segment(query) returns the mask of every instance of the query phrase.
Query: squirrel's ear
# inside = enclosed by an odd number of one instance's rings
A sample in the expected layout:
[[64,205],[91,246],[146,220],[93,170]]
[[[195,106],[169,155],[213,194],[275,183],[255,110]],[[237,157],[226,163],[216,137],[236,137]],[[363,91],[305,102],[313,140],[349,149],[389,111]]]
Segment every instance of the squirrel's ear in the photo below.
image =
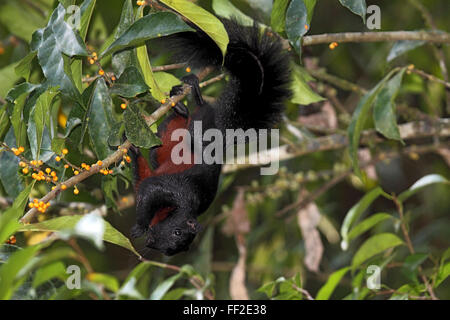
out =
[[145,232],[145,229],[140,226],[137,224],[133,226],[131,230],[131,234],[132,238],[138,238],[142,236]]

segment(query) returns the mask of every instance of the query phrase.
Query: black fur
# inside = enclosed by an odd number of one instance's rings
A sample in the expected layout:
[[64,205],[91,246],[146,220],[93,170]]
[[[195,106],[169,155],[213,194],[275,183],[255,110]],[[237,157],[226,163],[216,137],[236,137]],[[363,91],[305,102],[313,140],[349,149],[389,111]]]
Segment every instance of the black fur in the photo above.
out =
[[[288,55],[283,52],[280,41],[266,32],[262,34],[256,25],[252,27],[244,27],[232,20],[222,20],[230,38],[227,53],[224,59],[217,45],[202,31],[182,33],[170,37],[167,41],[170,45],[171,50],[180,61],[187,61],[192,68],[209,66],[222,67],[230,74],[230,80],[214,104],[210,105],[203,101],[197,81],[191,77],[184,80],[193,86],[192,92],[199,108],[191,116],[190,132],[193,137],[193,121],[202,121],[202,126],[204,131],[210,128],[218,128],[224,133],[226,129],[257,129],[270,128],[279,121],[283,110],[283,102],[291,95],[288,86],[290,76]],[[216,194],[221,168],[221,164],[209,164],[201,163],[177,174],[164,174],[147,178],[140,183],[136,196],[137,222],[132,232],[135,237],[147,235],[147,246],[169,255],[187,250],[200,228],[196,218],[210,206]],[[152,226],[148,225],[158,210],[167,207],[173,208],[167,218]],[[153,169],[157,169],[161,164],[157,164],[157,148],[151,150],[150,157]],[[176,115],[175,112],[165,119],[157,130],[162,132]],[[175,111],[183,116],[185,112]]]

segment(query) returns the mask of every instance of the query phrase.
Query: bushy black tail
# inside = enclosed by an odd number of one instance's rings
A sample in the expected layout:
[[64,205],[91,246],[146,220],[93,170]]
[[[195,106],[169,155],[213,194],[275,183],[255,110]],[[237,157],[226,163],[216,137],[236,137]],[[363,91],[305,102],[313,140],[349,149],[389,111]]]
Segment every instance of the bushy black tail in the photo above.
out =
[[[216,122],[220,129],[251,128],[270,128],[278,122],[284,107],[283,102],[290,96],[289,85],[290,77],[289,58],[282,48],[281,41],[275,36],[267,31],[262,34],[257,26],[247,27],[239,25],[236,21],[223,19],[223,23],[229,36],[230,40],[224,62],[224,67],[230,75],[230,80],[223,92],[218,98],[215,104]],[[219,47],[203,32],[199,30],[195,32],[180,33],[170,39],[171,48],[180,61],[187,61],[191,67],[204,67],[210,65],[221,68],[223,58]]]

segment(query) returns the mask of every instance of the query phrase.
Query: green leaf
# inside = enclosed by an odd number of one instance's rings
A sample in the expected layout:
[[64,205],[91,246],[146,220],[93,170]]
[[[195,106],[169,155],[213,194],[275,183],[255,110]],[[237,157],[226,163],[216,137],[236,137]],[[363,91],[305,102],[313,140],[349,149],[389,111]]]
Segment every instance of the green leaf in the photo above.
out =
[[448,184],[450,183],[447,179],[440,175],[436,174],[432,174],[423,177],[417,181],[407,190],[403,192],[398,196],[398,200],[402,202],[403,202],[416,193],[423,189],[423,188],[433,184],[439,183]]
[[17,286],[17,277],[19,273],[22,269],[37,253],[41,246],[37,245],[35,246],[31,246],[14,252],[4,264],[0,265],[0,281],[2,285],[0,287],[0,300],[7,300],[11,297],[15,290]]
[[93,146],[93,149],[98,159],[104,159],[112,153],[107,143],[109,133],[113,126],[117,125],[112,115],[113,105],[111,97],[110,97],[108,88],[103,78],[99,78],[96,82],[88,108],[87,119],[88,132]]
[[55,278],[64,281],[67,279],[66,267],[62,262],[59,261],[46,265],[38,269],[35,274],[33,279],[32,286],[34,289],[45,283]]
[[396,119],[395,110],[395,99],[399,93],[404,73],[407,69],[404,68],[387,82],[383,88],[377,96],[374,106],[373,115],[376,129],[387,138],[402,141]]
[[348,271],[350,269],[349,267],[345,267],[334,272],[330,275],[326,283],[322,286],[317,294],[316,299],[317,300],[327,300],[330,298],[336,287],[344,276]]
[[13,34],[27,42],[31,40],[32,35],[34,31],[44,26],[45,24],[45,18],[36,11],[29,6],[21,2],[12,0],[8,0],[6,1],[2,1],[0,5],[0,23],[4,26]]
[[289,3],[290,0],[275,0],[273,6],[271,14],[271,26],[273,30],[279,33],[281,33],[285,31],[286,14],[287,7]]
[[216,17],[204,9],[197,5],[192,2],[185,0],[159,0],[163,3],[180,14],[185,17],[193,23],[208,35],[218,46],[221,50],[223,56],[225,56],[227,48],[229,41],[228,35],[221,21]]
[[381,81],[369,92],[361,99],[356,109],[353,114],[351,122],[348,128],[349,146],[349,150],[353,166],[355,173],[359,178],[363,180],[363,176],[359,164],[358,153],[358,149],[361,133],[368,118],[369,113],[372,106],[378,94],[392,75],[399,70],[394,69]]
[[65,56],[71,57],[78,56],[87,56],[88,54],[83,41],[78,34],[74,32],[70,26],[63,20],[66,12],[63,6],[60,4],[54,11],[46,28],[36,31],[33,36],[33,40],[31,44],[32,50],[38,50],[38,60],[44,74],[48,81],[50,86],[59,86],[64,95],[75,101],[81,101],[81,96],[73,80],[70,75],[71,71],[68,65],[68,61]]
[[304,105],[308,105],[314,103],[325,100],[325,99],[312,90],[308,84],[309,81],[314,80],[307,72],[305,69],[297,65],[293,64],[292,80],[291,84],[291,88],[293,95],[291,99],[292,103]]
[[152,131],[148,125],[146,124],[138,107],[136,104],[130,104],[124,113],[125,131],[126,136],[129,141],[135,146],[147,149],[157,145],[161,145],[161,142]]
[[[114,53],[112,57],[112,65],[116,76],[120,77],[123,72],[127,66],[138,66],[136,51],[134,48],[130,48]],[[135,21],[135,19],[132,2],[131,0],[126,0],[123,5],[122,12],[118,26],[116,31],[114,35],[113,41],[118,39]]]
[[155,72],[153,75],[155,80],[162,92],[169,93],[174,86],[181,84],[181,81],[177,78],[171,74],[166,72]]
[[149,299],[152,300],[161,300],[163,297],[170,289],[174,284],[182,275],[182,273],[179,273],[165,280],[156,287],[156,288],[151,294]]
[[[51,128],[50,120],[49,116],[51,113],[51,108],[52,102],[54,98],[58,93],[55,89],[49,89],[39,96],[34,107],[31,108],[28,126],[28,135],[33,159],[46,161],[50,159],[54,152],[47,153],[41,156],[41,147],[45,138],[47,143],[46,147],[48,147],[48,143],[49,137],[48,129]],[[46,137],[44,137],[44,133],[46,133]],[[43,131],[46,129],[46,132]]]
[[212,0],[212,8],[217,15],[228,19],[232,18],[236,18],[239,23],[246,26],[253,26],[254,20],[250,17],[245,14],[237,8],[228,0]]
[[99,56],[102,57],[128,47],[134,47],[143,45],[148,40],[180,32],[193,31],[190,27],[179,18],[176,14],[169,12],[159,12],[155,13],[152,13],[136,21],[116,40]]
[[117,292],[119,289],[119,284],[118,280],[114,277],[113,276],[101,273],[89,273],[87,276],[88,280],[95,283],[103,285],[108,289],[113,292]]
[[440,284],[450,276],[450,262],[447,263],[440,266],[436,280],[434,284],[434,287],[438,287]]
[[25,78],[26,81],[29,81],[30,73],[31,75],[31,70],[32,62],[37,55],[37,51],[33,51],[28,54],[16,64],[15,68],[15,72],[17,76]]
[[[136,49],[137,56],[138,62],[146,83],[150,89],[151,95],[158,101],[165,99],[165,94],[161,90],[155,80],[148,54],[146,45],[144,44]],[[142,20],[143,12],[143,7],[140,7],[137,14]]]
[[374,236],[365,241],[358,250],[354,256],[352,260],[352,270],[359,266],[367,260],[378,254],[383,252],[388,249],[405,244],[402,240],[395,235],[390,233],[382,233]]
[[146,84],[141,74],[137,68],[133,66],[130,66],[125,69],[119,79],[116,81],[111,89],[111,93],[112,93],[128,98],[132,98],[142,93],[146,92],[150,88]]
[[309,29],[308,18],[308,11],[303,0],[292,0],[290,3],[286,12],[286,33],[291,44],[300,56],[301,54],[301,44],[303,35],[306,34]]
[[341,246],[343,250],[347,250],[348,246],[349,236],[349,231],[351,226],[355,223],[365,210],[369,207],[371,203],[381,195],[386,196],[384,197],[390,198],[390,196],[383,191],[381,187],[377,187],[366,194],[348,211],[345,217],[341,227],[341,233],[342,239]]
[[0,97],[5,97],[8,92],[10,89],[19,79],[15,72],[15,64],[11,64],[1,69],[0,70],[0,84],[1,82],[0,91]]
[[[51,231],[53,232],[65,230],[70,230],[74,229],[76,225],[83,216],[78,215],[74,216],[66,216],[60,217],[34,224],[27,225],[22,227],[20,231]],[[103,240],[120,246],[129,250],[135,254],[140,257],[139,253],[135,250],[130,241],[130,240],[112,226],[105,220],[105,231],[103,236]]]
[[[15,198],[20,194],[21,190],[23,190],[23,179],[19,176],[18,172],[18,168],[19,160],[13,153],[7,152],[0,152],[0,180],[6,192],[10,197]],[[17,147],[13,128],[11,126],[8,132],[5,137],[5,143],[10,147]]]
[[339,0],[341,4],[347,8],[354,13],[360,16],[363,20],[363,21],[365,25],[367,9],[366,2],[365,0]]
[[353,227],[348,234],[347,239],[347,241],[352,241],[350,240],[354,239],[363,233],[369,230],[379,223],[388,219],[394,218],[389,214],[385,213],[378,213],[372,215],[364,220],[360,223]]
[[[86,37],[89,27],[92,15],[96,4],[96,0],[84,0],[80,8],[80,13],[81,17],[80,21],[79,32],[82,40],[84,41]],[[82,80],[82,59],[77,59],[73,61],[71,66],[73,78],[75,82],[76,86],[79,91],[83,91]]]
[[405,259],[403,264],[402,267],[402,271],[404,275],[414,282],[416,279],[418,271],[418,267],[428,258],[428,254],[422,253],[416,253],[411,255],[410,255]]
[[22,215],[27,204],[29,195],[34,185],[35,180],[33,183],[29,184],[17,197],[14,202],[11,208],[10,208],[0,215],[0,243],[4,243],[7,239],[19,229],[21,225],[18,220]]
[[401,55],[409,51],[419,47],[425,44],[427,42],[423,41],[419,41],[403,40],[404,41],[399,41],[395,42],[388,55],[387,60],[389,62],[390,62]]

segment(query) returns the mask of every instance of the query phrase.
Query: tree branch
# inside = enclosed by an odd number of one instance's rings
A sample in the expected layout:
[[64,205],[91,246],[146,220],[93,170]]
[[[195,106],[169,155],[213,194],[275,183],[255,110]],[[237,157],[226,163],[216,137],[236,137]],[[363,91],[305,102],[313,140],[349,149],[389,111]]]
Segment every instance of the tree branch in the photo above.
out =
[[390,41],[411,40],[424,41],[432,43],[450,43],[450,34],[444,32],[428,31],[393,31],[391,32],[360,32],[338,33],[334,33],[317,35],[305,36],[303,39],[303,46],[308,46],[322,44],[328,44],[334,42],[342,43],[353,42],[379,42]]
[[[276,150],[271,151],[279,153],[279,161],[287,160],[301,156],[317,152],[340,149],[348,146],[348,138],[346,134],[337,133],[330,135],[307,140],[300,144],[296,149],[291,151],[287,145],[283,145]],[[400,136],[404,140],[435,136],[446,137],[450,136],[450,119],[439,119],[435,122],[423,121],[412,122],[399,125]],[[259,161],[256,163],[249,163],[247,156],[244,164],[228,164],[223,167],[223,172],[228,173],[254,166],[259,166],[269,164],[269,161]],[[379,137],[377,133],[373,130],[367,130],[362,133],[361,144],[374,143],[379,143],[387,140]]]

